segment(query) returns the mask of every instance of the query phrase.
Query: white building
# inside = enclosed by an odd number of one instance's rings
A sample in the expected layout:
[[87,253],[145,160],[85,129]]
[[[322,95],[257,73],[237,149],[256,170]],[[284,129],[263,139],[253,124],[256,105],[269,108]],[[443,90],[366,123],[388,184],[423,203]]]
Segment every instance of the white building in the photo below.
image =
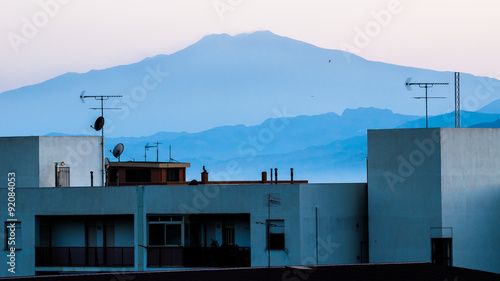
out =
[[[91,180],[90,172],[93,172],[95,185],[101,185],[101,138],[97,136],[34,136],[32,137],[4,137],[0,138],[0,175],[5,175],[11,171],[23,176],[16,178],[16,187],[56,187],[56,178],[59,179],[58,186],[91,186]],[[56,173],[59,167],[59,174]]]
[[425,261],[500,273],[500,129],[429,128],[425,129],[368,130],[368,182],[369,244],[370,262],[390,262]]

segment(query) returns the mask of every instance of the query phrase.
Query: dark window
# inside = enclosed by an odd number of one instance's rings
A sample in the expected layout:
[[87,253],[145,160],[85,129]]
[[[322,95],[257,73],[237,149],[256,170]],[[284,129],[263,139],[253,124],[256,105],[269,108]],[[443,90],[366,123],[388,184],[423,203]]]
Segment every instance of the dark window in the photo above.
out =
[[130,169],[126,171],[126,181],[129,182],[151,182],[151,171],[148,169]]
[[167,169],[167,181],[179,181],[179,169],[177,168],[171,168]]
[[432,263],[442,265],[451,266],[452,264],[452,239],[450,238],[431,238],[432,252]]
[[5,250],[9,250],[12,246],[13,247],[17,250],[21,250],[22,246],[21,242],[22,234],[21,222],[5,222]]
[[164,246],[165,244],[165,229],[164,224],[150,224],[149,227],[149,245],[160,246]]
[[285,241],[284,224],[284,220],[267,220],[268,228],[268,239],[267,243],[268,245],[268,249],[273,250],[284,250],[285,248]]
[[179,224],[167,224],[165,225],[166,231],[166,241],[165,245],[181,245],[182,241],[181,240],[181,225]]
[[183,225],[182,216],[149,216],[148,219],[148,227],[149,225],[148,234],[149,240],[148,245],[153,246],[182,246],[183,243],[182,238]]
[[108,173],[109,173],[110,181],[111,182],[117,182],[117,179],[118,169],[110,169]]

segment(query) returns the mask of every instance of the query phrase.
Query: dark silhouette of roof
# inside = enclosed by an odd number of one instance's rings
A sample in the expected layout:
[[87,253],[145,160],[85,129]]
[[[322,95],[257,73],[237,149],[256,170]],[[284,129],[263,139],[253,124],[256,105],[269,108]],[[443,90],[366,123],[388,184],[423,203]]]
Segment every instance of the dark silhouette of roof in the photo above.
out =
[[34,280],[41,281],[45,280],[68,281],[161,281],[190,281],[194,280],[213,281],[255,281],[259,280],[296,281],[338,280],[343,281],[391,281],[395,280],[408,281],[476,281],[500,280],[500,274],[496,274],[487,272],[456,267],[443,266],[427,263],[393,263],[391,264],[367,264],[345,265],[333,265],[313,267],[292,266],[284,267],[256,267],[221,269],[179,270],[157,271],[112,273],[78,274],[5,278],[9,280],[21,280],[25,281]]

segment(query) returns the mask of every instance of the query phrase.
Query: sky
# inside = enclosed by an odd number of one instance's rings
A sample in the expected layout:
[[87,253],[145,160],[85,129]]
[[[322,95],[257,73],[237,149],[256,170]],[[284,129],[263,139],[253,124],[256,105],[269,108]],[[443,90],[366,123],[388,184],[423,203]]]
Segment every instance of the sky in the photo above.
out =
[[309,43],[323,48],[347,50],[369,60],[443,71],[457,71],[500,79],[500,20],[498,16],[500,1],[490,0],[467,1],[459,0],[375,0],[309,0],[142,0],[138,1],[126,0],[0,0],[0,92],[39,83],[68,72],[84,73],[94,69],[100,69],[129,64],[160,54],[171,54],[196,42],[206,35],[225,33],[232,35],[263,30]]

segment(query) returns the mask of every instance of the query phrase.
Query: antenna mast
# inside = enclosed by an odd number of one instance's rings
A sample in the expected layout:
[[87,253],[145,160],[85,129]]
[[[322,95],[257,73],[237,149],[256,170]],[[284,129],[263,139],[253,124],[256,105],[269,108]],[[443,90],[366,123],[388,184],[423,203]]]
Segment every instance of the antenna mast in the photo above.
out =
[[[145,153],[144,158],[145,156],[145,162],[147,162],[147,151],[148,149],[153,147],[157,147],[158,146],[149,145],[149,143],[146,143],[145,148]],[[157,150],[157,154],[158,156],[158,152]]]
[[[108,110],[117,109],[122,109],[120,108],[104,108],[104,101],[109,99],[110,98],[115,98],[122,97],[122,95],[84,95],[85,91],[82,91],[80,98],[83,104],[85,102],[85,98],[93,98],[100,101],[100,107],[98,108],[89,108],[95,110],[101,109],[101,116],[104,121],[104,117],[103,115],[104,109]],[[105,162],[104,141],[104,125],[101,130],[101,163],[102,186],[105,186]]]
[[461,116],[460,109],[460,72],[455,72],[455,128],[459,128],[461,127],[461,123],[460,118],[461,120],[460,114]]
[[421,88],[425,88],[425,97],[413,97],[416,99],[425,99],[426,105],[426,128],[428,128],[428,99],[431,98],[446,98],[444,97],[428,97],[428,88],[432,88],[435,85],[447,85],[450,83],[431,83],[427,82],[421,83],[411,83],[411,77],[406,80],[405,85],[408,91],[412,91],[410,86],[415,85],[419,86]]

